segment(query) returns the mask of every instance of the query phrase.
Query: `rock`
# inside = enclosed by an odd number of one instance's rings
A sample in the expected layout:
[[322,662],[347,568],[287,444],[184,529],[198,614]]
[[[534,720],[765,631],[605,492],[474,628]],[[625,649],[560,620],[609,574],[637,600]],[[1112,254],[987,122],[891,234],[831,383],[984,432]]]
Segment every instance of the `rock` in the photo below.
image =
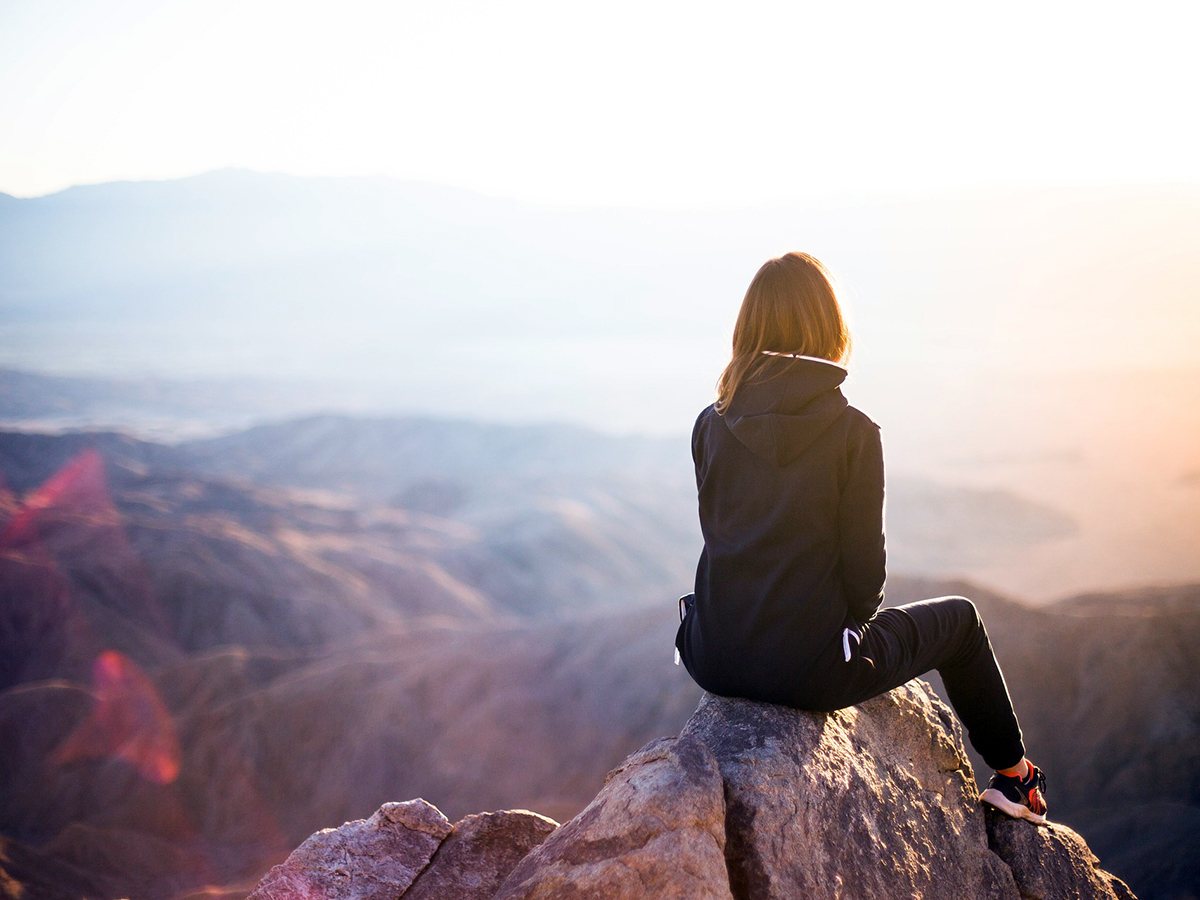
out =
[[[960,725],[925,683],[914,682],[859,706],[829,714],[810,714],[772,705],[706,695],[678,738],[653,742],[612,773],[593,804],[557,831],[514,870],[497,895],[497,900],[536,898],[699,897],[895,900],[911,897],[982,900],[1056,900],[1060,898],[1133,898],[1124,884],[1099,868],[1080,837],[1062,826],[1043,828],[997,816],[990,823],[996,850],[989,846],[989,827],[963,747]],[[682,826],[690,840],[673,847],[667,840]],[[724,868],[712,857],[719,847]]]
[[326,829],[311,836],[280,865],[273,868],[249,896],[249,900],[394,900],[409,888],[451,830],[451,824],[438,809],[422,799],[385,804],[368,819],[349,822],[336,829]]
[[[264,881],[250,899],[384,897],[371,891],[386,883],[388,899],[541,900],[768,900],[803,897],[807,900],[961,900],[1136,900],[1124,883],[1105,872],[1082,839],[1068,828],[1008,819],[981,805],[955,717],[924,682],[913,682],[858,706],[828,714],[807,713],[773,705],[706,695],[678,737],[654,740],[611,772],[598,796],[579,814],[561,827],[525,811],[466,817],[434,856],[433,849],[449,829],[404,828],[378,847],[361,837],[369,822],[315,835]],[[355,858],[360,892],[349,893],[345,858],[352,842],[355,853],[396,854],[409,881],[365,873],[392,872],[393,859]],[[417,806],[428,822],[439,813],[423,801],[409,801]],[[412,877],[432,855],[435,860],[406,893]],[[338,834],[358,828],[352,840]]]
[[290,855],[284,863],[272,869],[247,900],[394,900],[402,896],[407,900],[488,900],[517,863],[558,826],[553,820],[525,810],[470,815],[451,827],[443,813],[422,799],[383,805],[372,817],[315,833]]
[[832,897],[877,898],[1016,898],[1012,874],[989,850],[974,783],[957,731],[958,725],[946,708],[921,687],[911,684],[852,708],[825,715],[800,713],[783,707],[707,695],[681,735],[702,741],[715,755],[725,784],[727,855],[734,896],[756,898]]
[[1124,882],[1099,867],[1099,861],[1079,835],[1065,826],[1054,823],[1046,827],[1032,828],[1024,823],[987,808],[985,815],[990,847],[1012,870],[1022,900],[1050,900],[1061,897],[1070,897],[1082,900],[1133,900],[1134,895]]
[[555,820],[524,810],[513,810],[467,816],[456,824],[437,850],[428,866],[403,896],[405,900],[488,900],[521,859],[557,828]]
[[497,900],[533,900],[537,898],[660,898],[676,900],[732,900],[725,863],[724,806],[723,787],[716,761],[702,742],[686,737],[653,741],[608,775],[605,786],[589,806],[553,834],[518,865],[495,895]]

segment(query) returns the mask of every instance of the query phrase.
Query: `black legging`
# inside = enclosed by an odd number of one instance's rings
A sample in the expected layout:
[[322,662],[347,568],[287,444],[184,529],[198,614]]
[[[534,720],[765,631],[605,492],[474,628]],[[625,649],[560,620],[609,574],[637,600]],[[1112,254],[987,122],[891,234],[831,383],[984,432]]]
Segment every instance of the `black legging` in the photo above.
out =
[[883,693],[935,668],[941,675],[948,698],[965,727],[969,741],[992,769],[1011,768],[1019,764],[1025,753],[1021,732],[1002,674],[994,656],[987,632],[974,604],[964,597],[943,597],[880,610],[874,619],[861,629],[861,644],[848,637],[852,660],[845,662],[843,641],[829,648],[812,668],[804,686],[814,699],[806,708],[828,711],[847,707]]

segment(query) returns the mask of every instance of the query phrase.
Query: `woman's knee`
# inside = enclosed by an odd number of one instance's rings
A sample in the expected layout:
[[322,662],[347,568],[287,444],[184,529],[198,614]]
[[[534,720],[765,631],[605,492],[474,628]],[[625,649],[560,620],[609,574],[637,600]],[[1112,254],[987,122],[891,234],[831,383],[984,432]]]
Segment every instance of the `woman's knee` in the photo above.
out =
[[962,612],[962,614],[976,619],[980,618],[977,606],[970,599],[963,596],[954,596],[951,599]]
[[939,602],[950,615],[958,627],[962,628],[983,630],[983,623],[977,607],[970,599],[962,596],[949,596],[947,597],[939,598]]

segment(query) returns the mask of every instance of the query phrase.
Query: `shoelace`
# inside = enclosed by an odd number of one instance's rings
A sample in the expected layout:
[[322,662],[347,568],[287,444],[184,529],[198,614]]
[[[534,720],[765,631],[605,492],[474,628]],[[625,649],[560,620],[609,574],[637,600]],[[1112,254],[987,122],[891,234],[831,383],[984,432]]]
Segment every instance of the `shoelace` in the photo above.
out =
[[1046,789],[1046,775],[1030,762],[1031,774],[1027,779],[1019,779],[1020,788],[1024,796],[1024,803],[1036,812],[1044,814],[1046,809],[1045,795]]
[[[1036,787],[1043,795],[1046,791],[1047,780],[1043,771],[1036,767],[1029,764],[1034,768],[1034,773],[1031,779],[1036,781]],[[1029,781],[1023,781],[1023,784],[1027,784]]]
[[1033,763],[1029,762],[1030,773],[1027,777],[1015,776],[1006,776],[1011,778],[1015,778],[1022,787],[1031,786],[1035,786],[1044,791],[1046,783],[1046,777],[1043,771]]

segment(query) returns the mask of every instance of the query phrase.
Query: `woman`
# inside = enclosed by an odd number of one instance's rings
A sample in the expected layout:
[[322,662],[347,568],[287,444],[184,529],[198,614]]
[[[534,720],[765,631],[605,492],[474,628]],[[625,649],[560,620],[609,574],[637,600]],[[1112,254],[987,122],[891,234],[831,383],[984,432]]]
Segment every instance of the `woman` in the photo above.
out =
[[1045,823],[1044,775],[1028,761],[1007,689],[976,607],[964,597],[947,597],[881,610],[885,575],[883,459],[879,427],[841,395],[850,340],[827,269],[807,253],[791,253],[763,264],[748,288],[735,325],[732,358],[719,379],[717,400],[697,417],[692,439],[704,547],[675,645],[693,679],[707,691],[816,711],[830,711],[856,704],[936,668],[973,746],[996,772],[980,798],[1012,816]]

